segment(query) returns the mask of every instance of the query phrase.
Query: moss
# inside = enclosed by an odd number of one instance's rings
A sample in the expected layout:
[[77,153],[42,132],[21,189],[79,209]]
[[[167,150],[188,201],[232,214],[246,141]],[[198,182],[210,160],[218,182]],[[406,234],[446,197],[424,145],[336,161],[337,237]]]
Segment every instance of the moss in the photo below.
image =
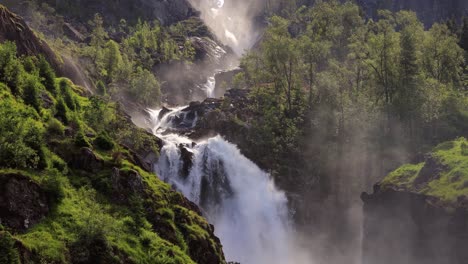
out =
[[459,197],[468,197],[468,156],[465,155],[465,149],[468,142],[464,137],[453,141],[443,143],[434,148],[430,156],[434,159],[437,165],[437,171],[431,171],[428,173],[439,173],[431,178],[429,182],[425,183],[422,188],[415,187],[414,181],[419,175],[422,168],[427,165],[427,162],[415,165],[405,165],[388,175],[382,182],[382,187],[392,187],[403,188],[415,192],[439,198],[442,202],[455,203]]
[[421,164],[407,164],[402,166],[388,175],[382,182],[383,185],[390,185],[407,188],[410,188],[424,165],[424,163],[419,163]]

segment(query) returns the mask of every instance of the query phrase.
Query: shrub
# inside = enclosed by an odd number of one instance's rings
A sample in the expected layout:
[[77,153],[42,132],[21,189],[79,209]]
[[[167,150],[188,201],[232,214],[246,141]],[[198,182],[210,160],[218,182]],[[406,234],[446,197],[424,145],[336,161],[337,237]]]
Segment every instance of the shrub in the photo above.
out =
[[75,146],[80,147],[84,147],[91,148],[91,145],[88,140],[86,136],[84,135],[83,131],[79,131],[75,137],[75,138],[74,142]]
[[4,263],[13,264],[20,263],[19,256],[17,249],[14,247],[15,241],[8,232],[0,231],[0,263]]
[[56,105],[56,112],[55,117],[57,118],[65,124],[67,125],[69,123],[68,114],[68,109],[63,99],[61,98],[59,98]]
[[77,109],[75,97],[72,93],[71,85],[69,81],[65,79],[62,79],[59,84],[61,93],[64,100],[64,101],[68,107],[70,109],[74,111]]
[[461,154],[464,156],[468,156],[468,144],[464,143],[462,143],[461,146]]
[[104,96],[105,95],[107,94],[107,90],[105,85],[103,81],[99,80],[96,85],[97,90],[99,94]]
[[47,126],[47,132],[50,136],[51,135],[63,136],[65,128],[61,122],[55,118],[52,118],[48,121]]
[[33,107],[39,112],[40,108],[39,96],[38,96],[41,85],[37,78],[31,75],[28,75],[25,81],[25,83],[23,89],[23,93],[22,97],[25,103]]
[[55,169],[50,169],[52,170],[47,171],[47,175],[44,178],[42,184],[50,199],[56,202],[64,198],[65,197],[65,193],[64,186],[66,184],[64,178],[59,171]]
[[112,150],[115,146],[115,144],[111,138],[109,137],[107,133],[102,133],[94,140],[94,144],[99,148],[102,150],[108,151]]

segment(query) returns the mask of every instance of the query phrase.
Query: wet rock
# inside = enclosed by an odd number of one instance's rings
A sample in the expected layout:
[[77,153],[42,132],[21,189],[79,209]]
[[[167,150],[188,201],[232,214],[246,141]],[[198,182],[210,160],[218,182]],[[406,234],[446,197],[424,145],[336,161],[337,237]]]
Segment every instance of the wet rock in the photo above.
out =
[[185,179],[189,176],[191,168],[192,168],[193,164],[193,158],[194,154],[181,144],[180,146],[179,144],[179,149],[181,153],[181,158],[180,156],[183,165],[182,166],[181,176]]
[[46,217],[49,212],[49,207],[46,192],[36,183],[25,176],[17,174],[0,174],[0,224],[16,231],[23,231],[33,226]]
[[159,121],[160,120],[167,114],[171,112],[171,110],[165,107],[163,107],[160,112],[158,116]]

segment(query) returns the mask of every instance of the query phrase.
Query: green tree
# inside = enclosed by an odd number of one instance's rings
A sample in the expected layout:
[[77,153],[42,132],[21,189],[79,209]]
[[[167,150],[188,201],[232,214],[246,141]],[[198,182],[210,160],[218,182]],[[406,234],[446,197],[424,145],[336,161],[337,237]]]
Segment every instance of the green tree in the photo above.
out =
[[462,74],[462,66],[464,62],[463,51],[459,45],[457,37],[451,33],[447,26],[435,23],[432,27],[426,34],[424,45],[424,51],[423,63],[426,74],[440,82],[447,84],[455,84],[459,82]]
[[138,101],[146,105],[151,106],[159,105],[161,97],[160,85],[155,76],[149,71],[145,69],[138,68],[132,79],[130,83],[130,94]]
[[37,77],[30,75],[25,75],[26,78],[25,81],[23,89],[23,93],[22,97],[25,103],[33,107],[39,112],[39,111],[41,107],[39,99],[39,90],[40,92],[42,86]]
[[111,83],[117,79],[119,77],[121,68],[123,67],[123,63],[122,54],[121,55],[119,44],[112,40],[111,40],[107,42],[107,43],[104,50],[103,63],[105,71],[105,75],[107,80],[107,83]]
[[41,82],[47,90],[55,96],[57,93],[56,85],[55,80],[56,77],[54,72],[50,65],[42,54],[39,57],[38,67],[39,69],[39,74],[41,78]]

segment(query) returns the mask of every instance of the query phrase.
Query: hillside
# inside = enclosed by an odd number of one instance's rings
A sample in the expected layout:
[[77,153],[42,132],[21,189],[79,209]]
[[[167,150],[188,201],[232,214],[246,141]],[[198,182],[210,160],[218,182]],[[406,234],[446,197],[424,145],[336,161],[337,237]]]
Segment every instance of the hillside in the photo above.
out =
[[[134,126],[128,116],[114,103],[104,96],[87,96],[86,91],[65,78],[57,77],[41,51],[20,57],[21,47],[16,47],[15,43],[7,41],[0,45],[0,166],[0,181],[2,188],[0,195],[0,263],[198,263],[225,263],[220,241],[213,234],[213,227],[206,222],[197,206],[172,189],[151,172],[151,165],[158,156],[160,142],[147,132]],[[36,39],[31,34],[23,35],[19,44],[36,43]],[[4,21],[10,21],[18,18],[1,7]]]

